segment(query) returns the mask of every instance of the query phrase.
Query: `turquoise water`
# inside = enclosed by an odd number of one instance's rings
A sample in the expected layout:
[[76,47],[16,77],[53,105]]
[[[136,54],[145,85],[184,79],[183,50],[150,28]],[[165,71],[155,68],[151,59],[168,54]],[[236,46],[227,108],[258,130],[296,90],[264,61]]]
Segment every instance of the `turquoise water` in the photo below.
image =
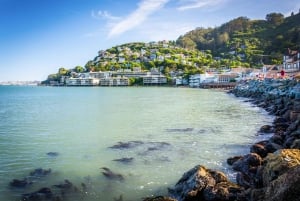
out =
[[[92,88],[36,87],[0,87],[0,200],[12,201],[20,200],[22,194],[35,191],[43,187],[49,187],[56,193],[62,193],[55,185],[63,183],[66,178],[78,188],[69,191],[63,196],[63,200],[82,200],[86,201],[103,200],[113,200],[122,196],[123,200],[139,200],[143,197],[160,194],[165,194],[168,187],[172,187],[182,175],[186,171],[198,164],[223,171],[232,179],[234,174],[226,164],[226,159],[231,156],[248,153],[250,144],[258,140],[256,134],[260,126],[271,122],[272,118],[260,109],[232,96],[220,91],[216,91],[184,88],[162,88],[158,87],[136,88],[104,88],[96,87]],[[51,174],[36,178],[29,178],[34,183],[23,188],[13,188],[8,185],[14,179],[22,179],[26,177],[36,168],[52,169]],[[124,179],[115,178],[109,179],[104,176],[102,167],[106,167],[117,174],[121,174]],[[118,144],[118,142],[130,142],[131,147],[120,149],[108,148]],[[128,163],[113,161],[122,158],[131,158]],[[56,156],[46,155],[50,152],[56,152]]]

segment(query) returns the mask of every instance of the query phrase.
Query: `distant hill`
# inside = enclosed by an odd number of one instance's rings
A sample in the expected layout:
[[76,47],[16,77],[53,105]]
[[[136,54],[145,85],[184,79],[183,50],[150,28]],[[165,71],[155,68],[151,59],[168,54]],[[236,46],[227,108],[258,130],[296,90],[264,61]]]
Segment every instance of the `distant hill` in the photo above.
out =
[[282,55],[286,52],[288,48],[295,50],[300,50],[300,13],[296,14],[291,13],[291,16],[285,18],[281,13],[271,13],[266,15],[266,20],[251,20],[246,17],[240,17],[232,20],[216,28],[198,28],[189,32],[184,35],[179,37],[176,42],[179,46],[191,49],[206,50],[211,50],[213,55],[214,56],[226,59],[242,61],[248,64],[252,67],[259,66],[263,62],[269,64],[280,64],[282,61]]
[[74,76],[74,73],[78,73],[96,71],[113,71],[132,70],[138,67],[143,71],[157,70],[169,78],[178,75],[185,77],[197,73],[202,73],[208,68],[214,68],[220,71],[229,67],[233,68],[239,66],[256,68],[260,67],[264,64],[282,64],[283,55],[288,49],[295,50],[300,50],[300,13],[294,14],[285,18],[281,13],[271,13],[266,15],[266,20],[251,20],[246,17],[239,17],[228,22],[216,28],[198,28],[189,32],[184,35],[179,37],[176,41],[162,41],[145,43],[135,42],[120,45],[104,50],[100,50],[94,58],[88,61],[84,67],[79,66],[69,69],[63,67],[59,68],[57,73],[51,74],[48,77],[43,83],[48,83],[52,81],[59,82],[62,76]]

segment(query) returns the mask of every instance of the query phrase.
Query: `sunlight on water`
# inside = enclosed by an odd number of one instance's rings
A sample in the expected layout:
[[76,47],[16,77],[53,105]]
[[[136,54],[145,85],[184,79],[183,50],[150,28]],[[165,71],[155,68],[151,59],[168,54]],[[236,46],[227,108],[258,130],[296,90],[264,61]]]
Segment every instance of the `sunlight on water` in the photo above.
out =
[[[143,197],[167,193],[166,189],[173,186],[183,173],[196,165],[201,164],[213,169],[217,169],[225,172],[232,178],[232,172],[225,162],[228,157],[249,152],[249,145],[257,140],[255,135],[260,126],[271,122],[272,118],[259,109],[224,92],[183,88],[62,88],[40,87],[0,87],[0,194],[1,200],[13,201],[20,200],[22,194],[36,191],[43,187],[49,187],[54,193],[61,195],[59,184],[68,184],[68,180],[73,183],[72,189],[64,190],[63,200],[82,200],[86,201],[119,199],[128,200],[139,200]],[[26,178],[34,183],[23,188],[13,188],[8,185],[14,179],[21,179]],[[29,177],[30,172],[38,168],[51,169],[51,173],[45,176]],[[102,172],[107,173],[106,168],[117,174],[112,178],[106,178]]]

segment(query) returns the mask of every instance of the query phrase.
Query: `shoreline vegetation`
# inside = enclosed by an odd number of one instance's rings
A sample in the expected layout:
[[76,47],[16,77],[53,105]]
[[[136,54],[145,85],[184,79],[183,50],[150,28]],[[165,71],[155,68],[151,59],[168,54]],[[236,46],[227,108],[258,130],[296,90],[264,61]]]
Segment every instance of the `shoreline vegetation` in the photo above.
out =
[[268,134],[274,134],[270,139],[258,142],[252,145],[250,149],[250,153],[242,156],[234,156],[227,159],[227,163],[237,172],[236,177],[236,182],[232,182],[221,172],[209,169],[201,165],[196,166],[185,173],[182,176],[174,187],[168,189],[169,195],[165,196],[160,196],[144,199],[144,201],[218,201],[294,201],[299,200],[300,194],[300,108],[300,83],[296,80],[279,80],[268,79],[264,80],[249,80],[238,84],[235,88],[228,92],[233,94],[237,97],[249,98],[248,101],[259,107],[263,108],[271,115],[277,116],[271,125],[263,125],[259,131],[259,135]]

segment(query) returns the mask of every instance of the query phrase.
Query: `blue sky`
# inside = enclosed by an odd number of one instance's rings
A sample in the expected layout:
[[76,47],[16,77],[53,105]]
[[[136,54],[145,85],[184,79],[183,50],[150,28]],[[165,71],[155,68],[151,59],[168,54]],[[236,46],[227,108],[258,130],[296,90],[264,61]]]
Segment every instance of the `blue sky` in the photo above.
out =
[[131,42],[145,42],[163,40],[175,40],[181,35],[198,27],[215,27],[241,16],[245,16],[251,19],[265,19],[266,14],[273,12],[279,12],[287,16],[292,12],[298,13],[300,6],[300,0],[291,0],[287,1],[279,0],[125,0],[0,0],[0,81],[33,80],[45,80],[48,74],[57,72],[58,68],[63,67],[70,69],[78,65],[84,66],[88,60],[93,59],[97,54],[98,50],[105,49],[121,44]]

